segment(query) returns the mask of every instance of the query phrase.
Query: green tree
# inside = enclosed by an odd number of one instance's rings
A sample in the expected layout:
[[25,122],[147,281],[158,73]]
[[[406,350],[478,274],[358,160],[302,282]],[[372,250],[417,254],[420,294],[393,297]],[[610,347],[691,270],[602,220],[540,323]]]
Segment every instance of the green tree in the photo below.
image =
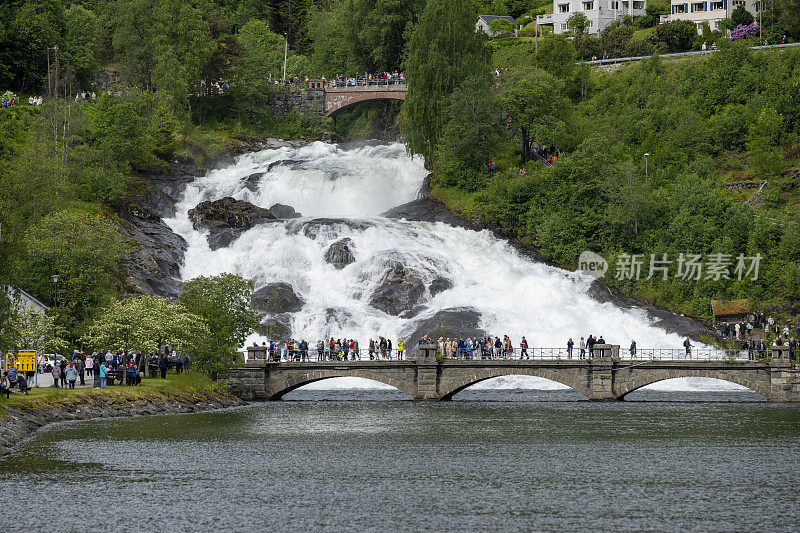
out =
[[207,23],[203,20],[201,12],[182,0],[160,0],[154,13],[154,45],[153,49],[154,57],[153,80],[159,89],[171,94],[177,104],[187,102],[187,98],[199,80],[202,71],[216,49],[216,43],[211,37]]
[[88,347],[100,349],[114,348],[129,352],[140,350],[146,354],[155,352],[163,344],[174,344],[179,351],[188,351],[192,354],[204,350],[210,336],[208,326],[202,318],[187,311],[181,304],[159,296],[142,296],[123,300],[114,300],[98,314],[81,339]]
[[260,315],[250,304],[253,288],[253,282],[232,274],[224,274],[213,277],[197,277],[185,283],[178,300],[188,311],[205,319],[211,333],[210,338],[206,346],[196,352],[194,362],[197,368],[215,378],[234,361],[235,353],[244,343],[247,337],[260,322]]
[[498,105],[507,112],[513,124],[520,134],[522,160],[524,164],[529,160],[534,139],[543,144],[555,145],[554,133],[566,119],[570,112],[570,103],[564,94],[563,83],[541,69],[533,67],[515,69],[507,77],[498,96]]
[[49,215],[29,230],[26,240],[27,252],[19,267],[24,270],[18,274],[26,286],[42,299],[49,300],[54,289],[50,277],[58,273],[58,323],[66,328],[73,335],[79,335],[86,320],[93,316],[108,303],[114,291],[113,277],[123,250],[123,242],[116,224],[101,216],[66,210],[62,210]]
[[66,329],[56,324],[55,316],[46,314],[27,308],[18,308],[10,325],[14,338],[11,348],[16,350],[31,349],[43,353],[64,354],[69,348],[69,343],[66,339],[68,335]]
[[155,65],[155,42],[156,26],[152,23],[159,0],[117,0],[111,9],[115,23],[113,27],[112,42],[116,60],[128,83],[142,87],[148,90],[152,87],[152,75]]
[[564,34],[554,35],[550,34],[540,39],[536,56],[536,66],[563,80],[570,77],[574,68],[574,61],[576,53],[575,48],[571,41]]
[[161,103],[154,111],[151,118],[152,142],[154,153],[159,157],[166,160],[172,156],[176,148],[176,138],[175,131],[176,127],[174,115],[167,104]]
[[692,49],[698,34],[697,29],[694,23],[686,20],[677,20],[658,25],[650,38],[656,46],[662,43],[667,52],[674,53],[687,51]]
[[567,26],[569,30],[573,35],[577,36],[586,33],[589,27],[589,21],[585,14],[581,12],[577,12],[569,18],[567,22]]
[[451,94],[450,103],[445,114],[446,123],[438,146],[436,158],[436,176],[444,185],[461,187],[467,190],[478,190],[486,174],[485,161],[493,151],[496,134],[493,122],[495,105],[493,90],[490,81],[482,76],[476,75],[467,79]]
[[93,12],[78,4],[74,4],[65,11],[66,31],[62,53],[62,57],[65,65],[72,68],[81,88],[87,88],[91,85],[94,75],[98,72],[100,64],[98,54],[98,48],[100,33],[100,25],[96,16]]
[[[26,91],[46,85],[47,75],[47,48],[61,45],[65,30],[64,8],[59,0],[27,0],[12,11],[4,8],[4,15],[13,14],[9,29],[10,51],[4,55],[10,66],[12,87]],[[54,53],[50,52],[52,61]]]
[[730,19],[734,28],[737,26],[742,25],[746,26],[750,24],[754,21],[753,15],[742,5],[738,5],[731,13]]
[[516,27],[514,24],[509,21],[505,19],[495,19],[489,24],[489,28],[493,36],[511,34],[515,33]]
[[474,22],[477,18],[472,0],[430,0],[425,7],[409,44],[408,57],[405,67],[408,91],[403,107],[403,120],[401,126],[409,151],[429,156],[435,152],[444,124],[444,112],[451,94],[463,80],[473,75],[489,76],[489,50],[485,43],[485,37],[475,32]]
[[783,119],[774,108],[767,106],[760,111],[755,121],[749,127],[747,147],[753,165],[764,178],[774,178],[779,174],[783,166],[782,158],[776,148],[780,141],[783,131]]

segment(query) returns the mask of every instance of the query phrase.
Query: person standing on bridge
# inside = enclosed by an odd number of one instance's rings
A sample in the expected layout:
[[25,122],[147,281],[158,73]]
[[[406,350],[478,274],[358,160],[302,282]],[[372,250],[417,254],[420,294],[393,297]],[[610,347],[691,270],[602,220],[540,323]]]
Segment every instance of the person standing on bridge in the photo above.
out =
[[765,356],[766,346],[763,338],[762,337],[757,345],[758,358],[762,360]]
[[528,343],[525,337],[523,335],[520,345],[521,350],[520,359],[524,358],[528,359],[529,358],[527,350],[528,348]]
[[637,346],[636,341],[632,339],[629,351],[632,359],[636,359],[637,350]]
[[397,343],[398,355],[398,360],[402,360],[404,356],[404,352],[405,346],[403,339],[398,339]]
[[746,345],[747,346],[748,356],[748,360],[752,361],[753,359],[754,361],[755,353],[755,341],[750,337],[748,337]]
[[572,358],[574,343],[572,338],[569,338],[568,342],[567,343],[567,351],[568,359],[572,359]]
[[582,338],[581,336],[579,344],[580,354],[580,359],[584,359],[585,358],[586,350],[586,342],[583,336]]
[[693,346],[690,341],[690,338],[687,336],[683,344],[685,348],[685,354],[690,360],[691,358],[691,349]]
[[588,350],[589,357],[591,360],[594,356],[594,347],[595,341],[594,337],[590,334],[586,342]]

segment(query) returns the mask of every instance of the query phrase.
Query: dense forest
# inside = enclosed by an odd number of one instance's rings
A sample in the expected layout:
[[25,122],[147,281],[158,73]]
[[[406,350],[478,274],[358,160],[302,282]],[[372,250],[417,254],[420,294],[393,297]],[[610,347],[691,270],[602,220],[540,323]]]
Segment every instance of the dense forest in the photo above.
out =
[[[644,18],[616,23],[595,38],[575,23],[569,35],[487,37],[474,31],[477,13],[511,14],[525,25],[553,6],[540,0],[111,0],[4,0],[0,28],[0,91],[16,104],[0,110],[0,281],[21,287],[48,303],[53,299],[50,275],[61,275],[57,322],[72,340],[82,336],[98,313],[124,290],[119,264],[127,246],[118,231],[115,208],[140,186],[142,173],[180,161],[194,161],[220,153],[234,139],[270,136],[315,137],[335,125],[293,113],[286,120],[274,121],[267,103],[283,70],[284,46],[288,44],[287,75],[299,78],[403,70],[410,92],[395,121],[410,151],[426,155],[434,197],[537,248],[545,259],[573,269],[582,250],[594,250],[612,261],[623,254],[763,254],[759,279],[643,280],[606,278],[613,287],[677,311],[707,317],[709,297],[746,298],[774,312],[796,315],[800,290],[800,217],[798,213],[800,98],[800,51],[749,51],[750,39],[729,40],[722,32],[687,34],[685,24],[657,25],[657,7]],[[715,41],[720,51],[712,56],[668,61],[656,57],[610,72],[576,62],[596,54],[656,53],[698,48],[703,41]],[[769,39],[800,39],[799,0],[776,0],[763,20]],[[386,111],[366,106],[341,119],[343,124],[369,132],[369,121]],[[550,167],[534,156],[540,144],[560,149],[559,161]],[[0,317],[7,321],[10,302],[0,294]],[[44,95],[42,106],[27,106],[28,96]],[[745,182],[768,183],[759,190],[738,187]],[[494,173],[486,170],[488,158],[497,164]]]

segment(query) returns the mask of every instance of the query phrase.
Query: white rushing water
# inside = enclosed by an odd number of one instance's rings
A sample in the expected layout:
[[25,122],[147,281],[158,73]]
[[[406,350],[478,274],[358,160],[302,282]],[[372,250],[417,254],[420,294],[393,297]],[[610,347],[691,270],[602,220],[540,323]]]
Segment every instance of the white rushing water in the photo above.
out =
[[[379,335],[394,339],[439,310],[458,307],[472,307],[481,313],[481,327],[493,335],[509,335],[516,346],[524,334],[532,347],[563,347],[571,336],[576,343],[581,336],[603,335],[607,341],[625,346],[634,338],[640,348],[681,348],[682,338],[654,326],[642,310],[622,310],[609,303],[601,304],[586,295],[590,281],[574,273],[533,262],[487,231],[472,231],[443,224],[392,220],[380,217],[380,213],[414,199],[426,175],[422,160],[408,157],[402,144],[378,145],[345,149],[333,144],[317,142],[305,146],[270,149],[240,156],[234,164],[211,172],[189,184],[173,218],[165,221],[189,242],[182,278],[233,272],[253,280],[257,289],[271,282],[288,282],[305,302],[303,309],[288,318],[293,336],[312,342],[327,337],[358,339],[362,348]],[[228,247],[211,251],[204,232],[193,229],[187,212],[203,200],[216,200],[228,195],[267,208],[276,203],[290,205],[303,215],[301,219],[263,224],[246,231]],[[394,317],[370,306],[369,299],[392,260],[414,270],[427,284],[438,276],[448,279],[453,287],[431,297],[428,290],[423,297],[424,310],[414,318]],[[332,243],[345,237],[351,239],[355,262],[338,271],[323,256]],[[316,227],[317,231],[308,231],[311,219],[319,217],[337,218]],[[269,340],[254,333],[247,344]]]

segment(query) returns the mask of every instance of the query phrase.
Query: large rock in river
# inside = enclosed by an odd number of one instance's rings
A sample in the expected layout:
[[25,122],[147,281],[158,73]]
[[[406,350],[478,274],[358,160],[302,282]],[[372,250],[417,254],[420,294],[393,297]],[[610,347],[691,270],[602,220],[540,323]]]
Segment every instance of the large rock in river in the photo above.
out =
[[267,314],[291,313],[301,310],[305,302],[294,291],[290,284],[281,282],[271,283],[255,291],[251,298],[251,305],[260,312]]
[[355,261],[355,257],[351,249],[353,245],[352,239],[345,238],[333,243],[328,249],[325,254],[325,260],[337,269],[341,269]]
[[475,337],[479,338],[484,337],[488,334],[480,326],[481,314],[471,307],[458,307],[445,309],[403,331],[401,336],[412,353],[416,353],[416,347],[421,337],[430,337],[435,343],[440,337],[445,338]]
[[391,262],[371,297],[369,302],[371,306],[393,316],[397,316],[404,312],[412,310],[424,295],[426,287],[418,272],[403,265],[398,262]]
[[300,217],[301,215],[290,206],[275,204],[268,209],[257,206],[249,202],[235,199],[231,197],[226,197],[218,200],[201,202],[187,214],[194,228],[198,230],[204,229],[209,231],[208,242],[212,250],[228,246],[234,241],[245,231],[261,223]]
[[218,200],[201,202],[193,209],[189,211],[188,215],[195,229],[208,228],[236,228],[242,230],[248,229],[259,223],[278,219],[270,210],[256,206],[249,202],[235,199],[231,197],[226,197]]

